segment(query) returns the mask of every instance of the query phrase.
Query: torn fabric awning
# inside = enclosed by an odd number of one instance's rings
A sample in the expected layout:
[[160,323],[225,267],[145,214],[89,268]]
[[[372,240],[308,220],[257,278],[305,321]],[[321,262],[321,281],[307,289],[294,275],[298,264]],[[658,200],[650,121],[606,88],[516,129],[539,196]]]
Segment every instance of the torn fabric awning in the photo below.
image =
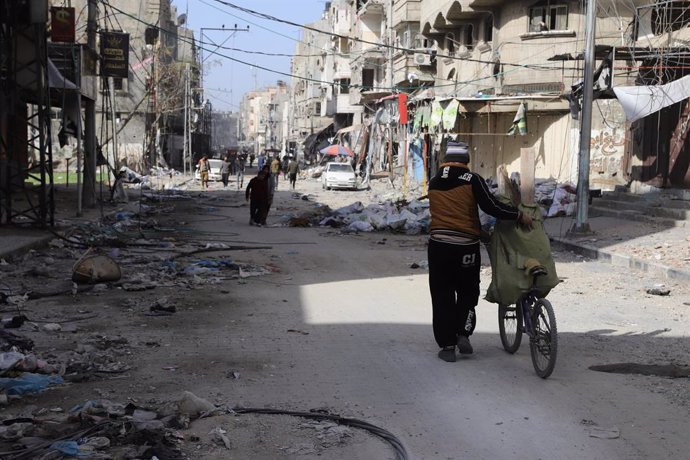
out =
[[632,122],[652,114],[664,108],[684,100],[690,97],[690,75],[689,75],[664,85],[648,86],[613,87],[613,89],[626,114],[627,119]]

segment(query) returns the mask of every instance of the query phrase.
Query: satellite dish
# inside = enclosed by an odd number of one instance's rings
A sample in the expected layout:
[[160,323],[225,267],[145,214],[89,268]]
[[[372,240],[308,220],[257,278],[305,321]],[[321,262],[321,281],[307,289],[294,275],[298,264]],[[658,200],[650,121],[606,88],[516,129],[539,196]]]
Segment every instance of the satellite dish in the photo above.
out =
[[180,26],[186,23],[187,18],[187,14],[181,14],[177,19],[178,25]]

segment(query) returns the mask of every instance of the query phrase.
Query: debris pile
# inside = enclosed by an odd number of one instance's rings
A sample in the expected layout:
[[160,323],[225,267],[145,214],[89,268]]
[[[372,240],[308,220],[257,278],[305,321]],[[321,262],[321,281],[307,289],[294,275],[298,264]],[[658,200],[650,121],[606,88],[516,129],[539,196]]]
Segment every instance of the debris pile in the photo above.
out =
[[414,200],[408,203],[404,201],[395,202],[387,201],[381,204],[372,204],[365,207],[360,201],[356,202],[348,206],[337,209],[320,221],[318,225],[344,229],[345,231],[356,232],[388,231],[416,235],[427,231],[430,223],[429,201]]
[[158,407],[139,406],[133,403],[122,404],[103,399],[99,400],[88,400],[75,406],[65,413],[60,407],[48,409],[29,406],[16,415],[5,419],[0,427],[0,457],[8,459],[33,458],[59,458],[72,457],[94,459],[120,459],[135,458],[176,460],[184,458],[181,448],[185,438],[178,430],[189,428],[191,420],[210,415],[218,410],[213,404],[189,392],[185,392],[178,401],[163,404]]

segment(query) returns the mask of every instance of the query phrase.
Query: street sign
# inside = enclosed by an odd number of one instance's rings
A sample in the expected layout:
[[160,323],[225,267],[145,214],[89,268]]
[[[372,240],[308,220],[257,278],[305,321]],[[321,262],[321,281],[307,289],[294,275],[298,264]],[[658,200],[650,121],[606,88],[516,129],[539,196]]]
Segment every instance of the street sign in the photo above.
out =
[[51,15],[51,38],[52,42],[58,42],[75,43],[75,8],[71,7],[52,7],[50,11]]
[[100,76],[105,77],[128,78],[129,38],[129,34],[117,32],[103,32],[101,35],[100,49],[101,57]]

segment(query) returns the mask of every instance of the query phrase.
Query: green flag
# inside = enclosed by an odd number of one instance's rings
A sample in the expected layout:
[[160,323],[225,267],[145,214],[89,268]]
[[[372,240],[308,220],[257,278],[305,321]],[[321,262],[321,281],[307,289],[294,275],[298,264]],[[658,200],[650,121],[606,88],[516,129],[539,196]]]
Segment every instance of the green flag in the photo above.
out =
[[515,116],[511,126],[507,134],[511,135],[515,134],[526,135],[527,131],[526,106],[523,101],[520,105]]

